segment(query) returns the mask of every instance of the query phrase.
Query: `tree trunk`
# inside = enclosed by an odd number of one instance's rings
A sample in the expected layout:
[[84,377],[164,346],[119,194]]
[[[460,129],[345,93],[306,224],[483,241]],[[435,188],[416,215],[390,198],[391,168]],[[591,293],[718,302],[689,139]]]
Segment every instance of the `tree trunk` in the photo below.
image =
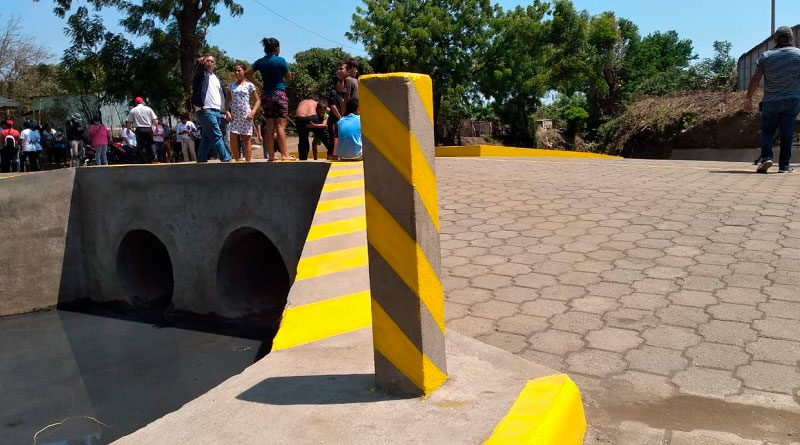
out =
[[191,110],[192,77],[196,59],[198,56],[200,39],[198,38],[196,30],[202,12],[191,6],[187,5],[175,15],[180,35],[179,48],[179,55],[181,74],[181,83],[183,94],[183,105],[188,113]]

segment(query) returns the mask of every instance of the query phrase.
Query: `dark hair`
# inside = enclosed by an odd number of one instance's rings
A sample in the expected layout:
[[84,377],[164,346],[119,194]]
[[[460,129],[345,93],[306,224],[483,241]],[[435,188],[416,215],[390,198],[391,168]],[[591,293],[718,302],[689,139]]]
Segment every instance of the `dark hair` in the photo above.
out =
[[354,58],[349,58],[346,63],[349,70],[350,69],[354,69],[352,68],[358,69],[359,67],[358,61]]
[[236,63],[233,65],[233,69],[234,71],[237,66],[242,68],[243,71],[247,71],[248,67],[245,63],[239,62],[240,63]]
[[317,107],[323,106],[321,107],[327,107],[328,105],[326,100],[322,99],[317,102]]
[[346,103],[345,109],[347,114],[355,113],[356,111],[359,107],[360,106],[359,99],[354,97],[350,97]]
[[281,46],[278,40],[274,38],[265,38],[261,40],[266,55],[273,55],[278,51],[276,50]]
[[100,116],[98,115],[93,117],[92,120],[93,123],[97,123],[102,124],[102,121]]
[[29,124],[28,120],[24,120],[23,123],[23,128],[26,129],[30,128],[30,122]]

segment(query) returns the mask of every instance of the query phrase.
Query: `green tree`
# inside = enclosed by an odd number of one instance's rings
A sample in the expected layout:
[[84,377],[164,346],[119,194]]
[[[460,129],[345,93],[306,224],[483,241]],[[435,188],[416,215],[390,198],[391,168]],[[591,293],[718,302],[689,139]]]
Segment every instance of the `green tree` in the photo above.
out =
[[720,88],[731,87],[734,80],[734,74],[737,62],[730,54],[733,45],[728,41],[715,41],[713,45],[715,56],[703,60],[693,67],[693,69],[699,78],[699,82],[703,88]]
[[[407,71],[429,74],[433,81],[433,95],[437,140],[452,140],[455,135],[444,130],[453,125],[443,125],[441,107],[443,100],[465,102],[470,94],[475,92],[474,81],[476,74],[476,55],[488,41],[490,23],[495,11],[489,0],[363,0],[364,5],[357,7],[347,37],[353,42],[362,42],[371,57],[371,64],[377,72]],[[449,120],[459,120],[460,116],[448,116]]]
[[[124,0],[90,0],[89,3],[97,10],[107,7],[113,7],[126,14],[122,22],[126,30],[140,36],[149,35],[157,28],[157,22],[162,25],[174,23],[178,33],[178,58],[180,62],[180,77],[182,90],[185,98],[189,99],[191,92],[191,80],[195,61],[199,54],[207,29],[219,23],[220,17],[217,9],[221,4],[233,16],[241,15],[244,10],[240,4],[233,0],[142,0],[136,3]],[[54,0],[54,14],[63,18],[71,9],[74,0]]]
[[496,111],[502,121],[510,127],[505,142],[513,145],[532,146],[535,138],[535,129],[531,124],[531,116],[540,104],[540,99],[551,86],[551,70],[547,63],[552,51],[548,44],[549,30],[543,20],[549,9],[547,4],[535,0],[533,4],[525,8],[517,7],[507,12],[499,12],[492,22],[491,29],[493,36],[489,45],[481,55],[482,63],[479,68],[477,78],[481,93],[494,101]]
[[[296,106],[301,100],[315,96],[326,100],[333,86],[335,69],[339,62],[353,57],[341,48],[324,49],[320,48],[312,48],[295,54],[295,62],[290,65],[293,76],[292,81],[287,84],[287,94],[290,104],[290,110],[294,110]],[[372,72],[371,64],[363,57],[355,57],[359,64],[360,74],[368,74]]]

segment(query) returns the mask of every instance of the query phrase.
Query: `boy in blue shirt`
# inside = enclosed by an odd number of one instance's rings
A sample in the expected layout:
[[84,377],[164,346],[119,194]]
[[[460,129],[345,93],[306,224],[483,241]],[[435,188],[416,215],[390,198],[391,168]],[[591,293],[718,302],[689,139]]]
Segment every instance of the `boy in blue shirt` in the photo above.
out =
[[362,154],[361,122],[359,112],[359,100],[356,98],[349,98],[346,104],[346,114],[337,122],[338,132],[338,145],[336,149],[336,153],[341,160],[362,160]]

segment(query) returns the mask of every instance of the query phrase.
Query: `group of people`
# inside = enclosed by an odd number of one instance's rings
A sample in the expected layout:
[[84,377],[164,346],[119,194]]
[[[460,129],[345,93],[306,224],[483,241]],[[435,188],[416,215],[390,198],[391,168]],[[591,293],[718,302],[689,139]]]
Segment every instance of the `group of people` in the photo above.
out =
[[[268,161],[285,161],[296,160],[289,154],[286,143],[286,127],[289,114],[289,102],[286,92],[286,84],[292,80],[292,73],[286,60],[280,56],[280,42],[274,38],[263,38],[262,43],[265,55],[254,62],[251,68],[239,63],[234,66],[235,81],[226,87],[215,72],[216,60],[209,54],[198,59],[192,83],[193,88],[192,101],[200,126],[201,137],[196,162],[206,162],[212,152],[224,163],[238,158],[240,144],[243,148],[245,160],[250,161],[252,153],[251,139],[253,132],[255,115],[260,107],[264,121],[262,139]],[[296,112],[299,141],[298,153],[301,160],[307,160],[309,149],[309,134],[315,134],[314,155],[317,159],[317,145],[324,144],[330,159],[361,159],[361,133],[358,97],[358,64],[352,59],[340,63],[336,70],[336,81],[332,88],[329,102],[312,99],[303,100],[298,106]],[[225,126],[230,135],[231,154],[226,150],[224,139]],[[262,82],[255,80],[255,71],[260,73]]]
[[26,119],[22,122],[21,131],[15,128],[13,119],[8,119],[2,122],[2,129],[0,133],[0,173],[30,171],[39,171],[42,167],[42,154],[46,154],[46,161],[49,166],[60,166],[68,156],[68,138],[64,131],[57,131],[51,123],[40,125],[35,121]]
[[[94,117],[86,130],[77,114],[66,122],[64,133],[38,127],[35,123],[25,122],[21,134],[14,129],[11,121],[5,122],[2,129],[3,148],[0,152],[1,171],[20,171],[26,164],[30,170],[39,170],[39,153],[45,145],[58,145],[59,150],[69,151],[70,166],[83,165],[85,159],[93,159],[96,165],[108,165],[110,152],[122,162],[131,163],[172,162],[176,160],[206,162],[213,156],[224,162],[252,159],[252,136],[256,127],[268,161],[290,161],[295,159],[288,151],[286,140],[286,127],[289,116],[289,103],[285,87],[293,78],[287,61],[280,54],[280,42],[274,38],[263,38],[264,55],[249,67],[242,63],[234,65],[235,81],[226,85],[215,71],[217,62],[211,54],[198,58],[192,81],[191,103],[198,125],[191,121],[188,114],[181,117],[181,122],[173,129],[166,127],[142,97],[136,97],[117,142],[99,116]],[[327,101],[314,97],[301,101],[296,108],[296,125],[299,138],[298,152],[300,160],[307,160],[311,146],[314,160],[318,158],[318,145],[325,146],[328,159],[357,160],[362,156],[361,127],[358,94],[358,63],[354,58],[338,63]],[[258,124],[254,125],[255,117],[260,109],[262,117]],[[261,83],[255,79],[255,72],[261,73]],[[308,140],[312,134],[314,138],[312,145]],[[174,150],[173,142],[181,148]]]

